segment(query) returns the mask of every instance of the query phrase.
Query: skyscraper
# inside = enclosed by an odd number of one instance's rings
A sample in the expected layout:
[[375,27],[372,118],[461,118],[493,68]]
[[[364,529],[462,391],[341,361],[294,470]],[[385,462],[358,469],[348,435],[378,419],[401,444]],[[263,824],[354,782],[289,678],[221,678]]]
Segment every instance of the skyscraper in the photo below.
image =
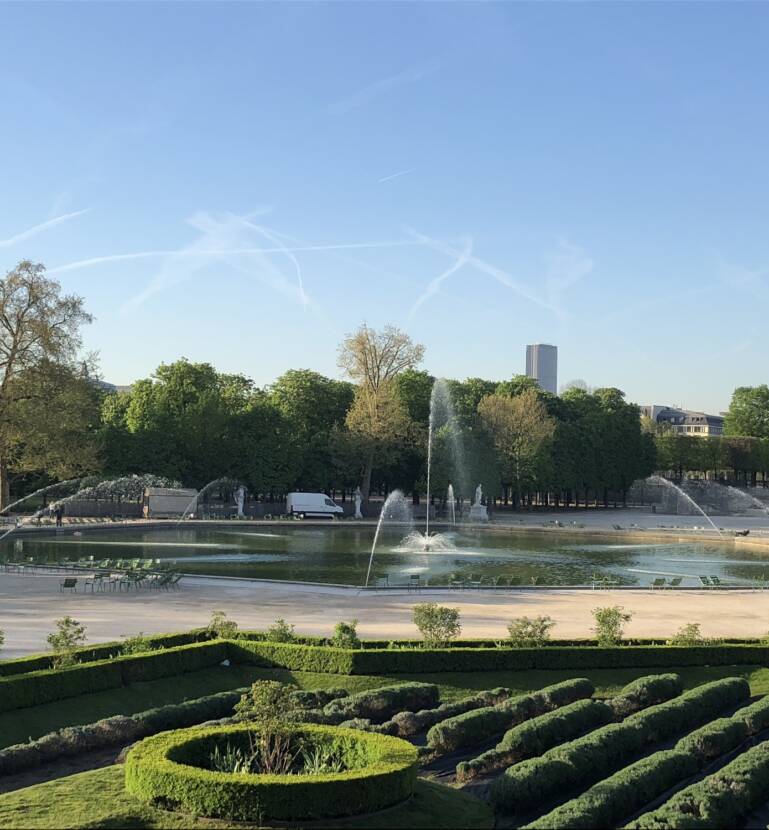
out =
[[535,379],[543,390],[557,394],[557,346],[545,344],[533,344],[526,347],[526,375]]

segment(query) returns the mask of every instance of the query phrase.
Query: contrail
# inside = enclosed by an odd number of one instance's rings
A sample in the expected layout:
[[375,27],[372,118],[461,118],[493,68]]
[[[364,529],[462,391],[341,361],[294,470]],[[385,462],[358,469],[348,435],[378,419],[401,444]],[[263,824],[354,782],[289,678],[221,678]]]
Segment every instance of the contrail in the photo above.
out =
[[185,257],[218,256],[237,254],[244,254],[297,253],[301,252],[367,249],[412,246],[417,243],[407,240],[366,243],[356,243],[329,245],[313,245],[294,247],[217,249],[213,250],[158,250],[100,256],[71,262],[49,270],[50,274],[64,273],[70,271],[114,262],[175,256]]
[[378,178],[378,183],[383,183],[391,180],[408,174],[414,171],[416,168],[412,168],[403,170],[379,179]]
[[470,239],[466,241],[464,249],[456,258],[452,265],[430,282],[410,310],[408,316],[410,319],[424,302],[437,293],[441,285],[446,279],[465,265],[470,259],[472,252],[473,241]]
[[0,240],[0,248],[7,248],[33,237],[38,234],[52,227],[89,212],[91,208],[81,210],[64,214],[32,227],[14,236],[4,240]]

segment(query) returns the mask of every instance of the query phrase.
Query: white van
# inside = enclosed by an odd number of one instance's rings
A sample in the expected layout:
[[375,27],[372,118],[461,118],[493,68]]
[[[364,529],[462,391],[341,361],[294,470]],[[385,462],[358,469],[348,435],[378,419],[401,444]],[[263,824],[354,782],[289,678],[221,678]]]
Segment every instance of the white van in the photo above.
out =
[[342,516],[344,511],[342,507],[338,505],[324,493],[292,492],[287,495],[286,510],[289,515],[297,515],[303,518],[307,516]]

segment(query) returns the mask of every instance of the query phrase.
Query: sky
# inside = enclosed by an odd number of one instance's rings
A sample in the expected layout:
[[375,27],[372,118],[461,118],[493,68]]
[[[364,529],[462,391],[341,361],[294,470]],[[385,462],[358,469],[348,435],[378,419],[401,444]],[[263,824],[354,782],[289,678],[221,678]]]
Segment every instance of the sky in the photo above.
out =
[[136,3],[0,3],[0,269],[4,274],[23,258],[44,263],[66,292],[81,294],[96,320],[85,332],[85,348],[99,352],[102,377],[116,384],[129,383],[182,356],[268,384],[288,368],[309,368],[338,378],[337,345],[357,325],[397,325],[427,347],[423,367],[436,376],[504,379],[524,371],[526,343],[553,343],[559,347],[559,384],[579,377],[592,386],[617,386],[637,403],[677,404],[713,412],[725,410],[734,387],[767,382],[766,323],[769,306],[769,154],[769,3]]

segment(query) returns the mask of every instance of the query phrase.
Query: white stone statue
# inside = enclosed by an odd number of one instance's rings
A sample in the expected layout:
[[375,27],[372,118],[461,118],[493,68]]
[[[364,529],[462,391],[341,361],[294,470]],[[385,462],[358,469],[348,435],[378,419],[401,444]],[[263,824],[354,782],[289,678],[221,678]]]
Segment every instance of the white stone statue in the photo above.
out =
[[235,501],[237,509],[237,517],[240,518],[244,516],[243,507],[244,509],[245,495],[245,489],[242,485],[237,488],[235,492]]
[[356,487],[354,494],[354,500],[355,508],[354,519],[362,519],[363,515],[361,511],[362,495],[360,487]]
[[483,495],[482,486],[480,482],[475,491],[475,498],[473,506],[480,506],[482,503],[482,497]]
[[481,483],[476,487],[475,496],[475,500],[470,508],[470,521],[485,522],[489,520],[487,508],[482,502],[483,492]]

